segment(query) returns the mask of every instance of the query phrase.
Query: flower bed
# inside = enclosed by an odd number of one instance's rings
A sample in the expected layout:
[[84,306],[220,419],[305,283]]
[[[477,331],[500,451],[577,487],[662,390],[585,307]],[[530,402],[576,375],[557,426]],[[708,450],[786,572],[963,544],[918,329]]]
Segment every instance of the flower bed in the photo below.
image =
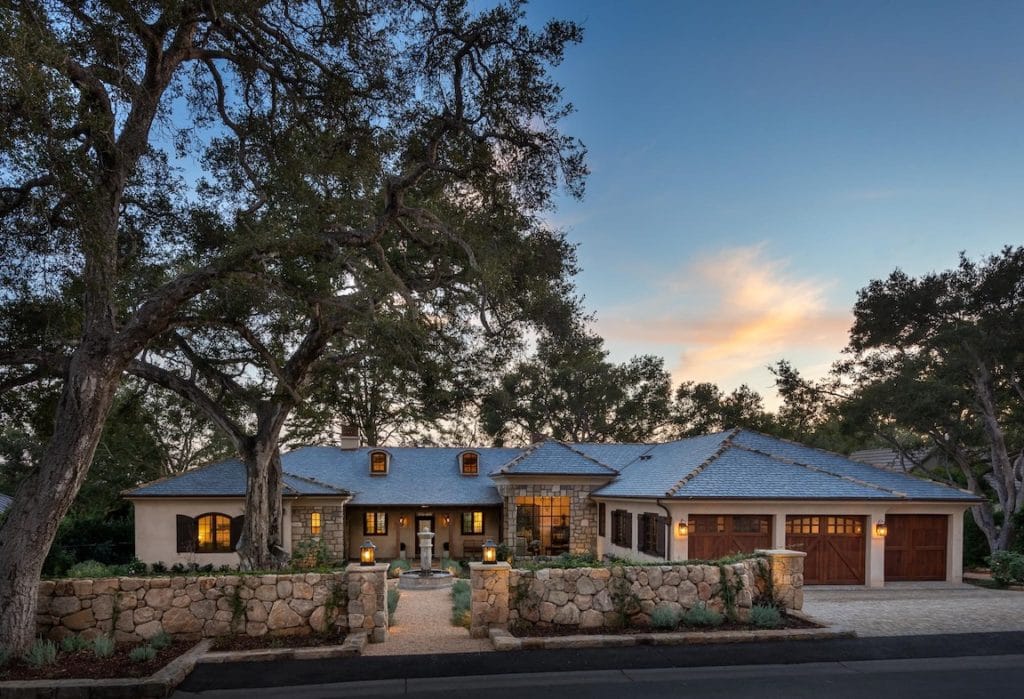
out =
[[268,636],[255,637],[236,635],[219,637],[213,640],[210,651],[232,651],[255,650],[289,648],[301,648],[331,646],[339,646],[345,641],[346,633],[328,633],[299,636],[274,637]]
[[124,644],[114,647],[112,654],[105,657],[98,656],[92,647],[81,648],[73,651],[58,650],[52,663],[35,666],[21,658],[10,660],[0,668],[0,682],[32,680],[42,680],[136,678],[148,677],[194,646],[192,642],[176,641],[156,650],[152,658],[145,660],[136,660],[131,657],[134,650],[146,646]]

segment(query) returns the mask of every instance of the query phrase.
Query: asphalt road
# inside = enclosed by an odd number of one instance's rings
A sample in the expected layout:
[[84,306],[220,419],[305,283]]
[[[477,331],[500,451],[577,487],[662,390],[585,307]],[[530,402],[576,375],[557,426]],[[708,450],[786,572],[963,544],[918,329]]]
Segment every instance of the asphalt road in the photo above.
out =
[[366,656],[323,660],[259,662],[199,665],[178,689],[183,693],[204,693],[214,690],[303,686],[390,680],[414,683],[418,680],[545,673],[623,671],[720,668],[715,672],[728,673],[725,667],[757,665],[829,664],[900,659],[957,658],[965,656],[1004,656],[1024,653],[1024,632],[843,639],[698,646],[649,646],[599,649],[553,650],[375,657]]
[[794,665],[746,665],[726,667],[636,669],[513,674],[480,676],[381,680],[362,682],[253,689],[215,690],[198,694],[175,693],[176,699],[324,699],[338,697],[418,697],[424,699],[457,696],[485,696],[498,699],[565,699],[570,696],[621,699],[625,695],[643,693],[643,697],[730,697],[758,699],[781,697],[788,699],[861,699],[903,699],[947,697],[968,698],[1011,694],[1024,684],[1024,655],[940,658],[814,663]]

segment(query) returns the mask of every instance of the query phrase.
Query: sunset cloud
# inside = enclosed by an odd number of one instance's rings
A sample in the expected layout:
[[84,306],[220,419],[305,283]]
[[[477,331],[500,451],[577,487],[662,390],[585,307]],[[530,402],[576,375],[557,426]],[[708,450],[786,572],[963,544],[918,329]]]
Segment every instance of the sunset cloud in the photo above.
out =
[[761,392],[772,383],[764,366],[789,357],[799,366],[816,366],[822,372],[845,344],[852,319],[849,310],[830,307],[825,296],[830,284],[819,278],[798,278],[789,271],[787,260],[769,258],[763,245],[725,249],[689,262],[675,276],[655,283],[651,297],[642,304],[616,308],[598,320],[598,329],[611,345],[660,347],[675,380],[713,381],[728,390],[745,381]]

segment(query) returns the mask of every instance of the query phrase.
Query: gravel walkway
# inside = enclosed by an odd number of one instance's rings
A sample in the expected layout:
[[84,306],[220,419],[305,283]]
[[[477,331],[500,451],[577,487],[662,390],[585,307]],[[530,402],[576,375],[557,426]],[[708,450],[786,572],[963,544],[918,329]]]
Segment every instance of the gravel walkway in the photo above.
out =
[[1024,592],[985,589],[968,584],[891,583],[881,589],[811,586],[804,588],[804,611],[819,619],[855,629],[860,636],[881,636],[1008,631],[1024,631]]
[[362,655],[369,656],[408,655],[442,653],[462,653],[494,651],[489,639],[474,639],[470,637],[468,630],[451,624],[452,602],[450,588],[435,590],[402,590],[395,616],[395,625],[391,627],[388,641],[381,644],[367,644]]

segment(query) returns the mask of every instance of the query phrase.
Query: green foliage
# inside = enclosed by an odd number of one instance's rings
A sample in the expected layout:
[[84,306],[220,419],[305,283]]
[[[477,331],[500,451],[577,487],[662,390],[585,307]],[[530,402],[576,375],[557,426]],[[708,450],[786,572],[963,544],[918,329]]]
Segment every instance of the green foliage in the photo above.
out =
[[609,580],[609,592],[613,606],[618,618],[619,625],[625,627],[629,625],[631,616],[640,611],[640,601],[638,595],[632,591],[631,584],[625,577],[613,575]]
[[609,564],[599,559],[594,555],[589,553],[581,554],[574,554],[564,553],[555,557],[532,561],[523,561],[517,567],[528,570],[585,568],[598,568],[607,567]]
[[388,589],[387,595],[388,617],[388,622],[389,626],[393,625],[395,620],[395,614],[401,594],[400,590],[396,587],[392,587]]
[[317,537],[302,539],[293,545],[291,557],[291,565],[296,568],[323,568],[329,566],[334,562],[330,552],[322,538]]
[[679,624],[681,619],[681,615],[679,611],[673,608],[663,605],[659,605],[651,612],[651,623],[652,627],[660,630],[674,630]]
[[451,594],[453,602],[452,621],[452,625],[469,628],[471,624],[471,591],[470,584],[465,580],[461,579],[455,581],[452,587]]
[[100,578],[117,576],[117,568],[106,565],[93,560],[88,560],[76,564],[69,569],[66,573],[67,577],[76,578]]
[[149,645],[142,645],[132,649],[129,654],[129,657],[132,662],[139,663],[143,663],[153,659],[157,655],[157,650],[153,647]]
[[506,542],[500,542],[496,548],[496,556],[499,561],[504,561],[514,565],[515,563],[515,551],[514,547]]
[[93,641],[93,651],[96,656],[100,658],[110,657],[114,653],[115,645],[113,638],[106,636],[97,636]]
[[157,561],[151,565],[150,570],[154,575],[158,575],[166,573],[168,569],[167,565],[162,561]]
[[780,626],[782,622],[781,614],[777,607],[769,605],[757,604],[751,608],[750,621],[754,626],[767,629],[776,628]]
[[682,623],[688,626],[699,627],[713,627],[721,625],[724,620],[723,615],[716,611],[707,607],[705,603],[699,603],[686,612],[682,617]]
[[[130,515],[116,516],[85,514],[72,514],[62,520],[56,537],[44,565],[43,574],[49,576],[71,576],[68,571],[77,562],[93,561],[110,566],[129,564],[133,558],[131,554],[134,540],[134,521]],[[111,574],[129,574],[126,569]]]
[[719,589],[719,593],[722,599],[726,614],[730,619],[734,619],[737,614],[737,601],[738,593],[744,588],[743,579],[739,576],[726,564],[719,565],[720,576]]
[[30,666],[38,668],[54,664],[57,657],[57,645],[52,641],[40,638],[36,640],[23,657],[24,662]]
[[990,556],[989,561],[993,579],[998,585],[1003,586],[1014,584],[1024,585],[1024,554],[1008,551],[997,551]]
[[722,393],[718,386],[712,383],[697,383],[690,381],[681,383],[676,389],[671,409],[671,435],[675,438],[697,436],[739,427],[743,427],[764,432],[772,431],[772,416],[765,411],[762,397],[744,384],[727,395]]
[[970,568],[986,566],[988,557],[991,553],[988,542],[983,531],[978,526],[969,510],[964,516],[963,547],[963,566]]
[[398,578],[404,572],[411,570],[411,565],[409,561],[405,559],[395,559],[390,562],[388,570],[388,576],[392,578]]
[[85,649],[91,646],[90,642],[80,635],[72,635],[64,638],[61,642],[61,650],[68,652],[73,652]]
[[159,633],[152,637],[149,641],[149,645],[158,650],[161,650],[171,645],[173,641],[169,634],[161,630]]

